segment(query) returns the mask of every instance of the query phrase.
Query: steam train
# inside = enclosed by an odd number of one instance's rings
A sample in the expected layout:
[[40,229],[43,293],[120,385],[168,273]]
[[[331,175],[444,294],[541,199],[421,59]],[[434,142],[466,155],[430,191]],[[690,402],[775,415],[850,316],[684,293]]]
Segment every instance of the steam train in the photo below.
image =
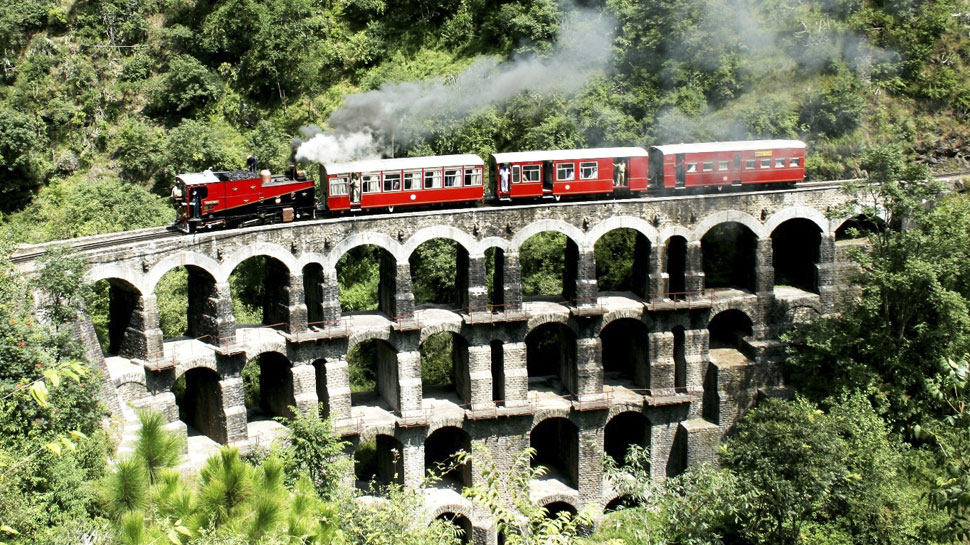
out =
[[488,199],[499,204],[562,198],[581,199],[648,194],[675,194],[731,187],[756,188],[793,184],[804,180],[805,143],[791,139],[662,145],[649,148],[629,147],[494,153],[487,164],[477,155],[469,154],[357,161],[322,165],[322,196],[317,200],[315,182],[307,177],[305,172],[292,167],[285,173],[237,171],[191,173],[178,175],[171,196],[177,212],[176,226],[185,232],[301,220],[325,215],[370,211],[392,211],[404,207],[459,206],[485,201],[484,176],[487,167],[495,179],[495,192]]

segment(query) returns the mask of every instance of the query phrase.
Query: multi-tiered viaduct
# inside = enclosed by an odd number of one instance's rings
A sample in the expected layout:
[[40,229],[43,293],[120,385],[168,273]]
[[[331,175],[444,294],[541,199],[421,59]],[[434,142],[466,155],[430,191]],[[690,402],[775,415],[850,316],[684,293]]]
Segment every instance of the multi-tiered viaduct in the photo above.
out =
[[[603,453],[618,456],[631,443],[649,447],[652,474],[659,479],[714,456],[714,447],[756,397],[782,385],[778,363],[784,354],[777,335],[792,323],[832,308],[837,298],[842,258],[837,238],[847,221],[825,215],[847,199],[836,184],[807,184],[795,190],[466,209],[352,217],[167,238],[88,252],[91,279],[110,282],[110,339],[101,349],[108,357],[113,383],[125,403],[161,409],[176,428],[194,430],[219,443],[252,443],[258,427],[244,403],[242,368],[252,360],[260,366],[263,411],[285,415],[291,405],[304,412],[321,409],[353,446],[376,439],[375,478],[419,488],[428,466],[460,449],[487,448],[500,465],[531,444],[539,462],[552,468],[548,478],[533,483],[534,501],[558,509],[578,510],[593,503],[605,507],[619,498],[602,476]],[[409,257],[419,245],[437,237],[457,242],[457,300],[452,308],[414,306]],[[527,239],[546,230],[567,236],[562,300],[523,298],[519,250]],[[336,277],[339,258],[361,244],[382,248],[379,312],[341,313]],[[593,248],[602,235],[617,229],[633,229],[636,242],[632,292],[599,292]],[[427,496],[431,517],[448,513],[469,529],[476,543],[494,543],[495,527],[454,490],[481,478],[474,462]],[[242,262],[259,255],[266,259],[263,323],[276,326],[241,326],[233,316],[229,277]],[[164,274],[181,266],[188,271],[188,338],[165,339],[159,327],[155,289]],[[455,387],[448,390],[422,388],[420,347],[430,336],[444,332],[452,336]],[[371,343],[377,371],[374,394],[351,393],[347,355],[360,343]],[[177,400],[172,388],[181,376],[186,388]]]

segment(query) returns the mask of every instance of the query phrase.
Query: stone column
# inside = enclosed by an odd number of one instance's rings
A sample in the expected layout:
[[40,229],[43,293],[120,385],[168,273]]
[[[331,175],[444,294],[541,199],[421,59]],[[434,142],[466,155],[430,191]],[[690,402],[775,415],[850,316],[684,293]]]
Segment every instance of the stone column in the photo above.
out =
[[231,443],[248,439],[247,418],[247,413],[245,405],[245,395],[242,377],[235,376],[218,381],[221,396],[225,435],[223,443]]
[[[458,260],[458,267],[465,265],[465,277],[467,282],[467,286],[461,306],[467,308],[469,312],[483,312],[487,310],[488,300],[488,294],[486,286],[486,273],[485,260],[484,256],[476,256]],[[463,252],[459,250],[459,255]]]
[[425,476],[425,463],[424,442],[427,429],[422,427],[414,428],[400,428],[396,434],[402,445],[400,466],[403,470],[403,482],[405,487],[412,489],[419,489]]
[[[576,368],[575,373],[564,374],[567,389],[572,393],[579,395],[599,394],[603,392],[603,372],[601,339],[597,336],[577,338],[576,357]],[[568,380],[571,375],[575,376],[574,380]]]
[[765,294],[773,294],[774,280],[773,258],[772,241],[770,237],[758,239],[755,257],[755,291],[759,296]]
[[[420,352],[415,350],[396,353],[396,372],[393,380],[397,383],[393,388],[397,392],[398,405],[394,408],[398,409],[403,417],[414,417],[422,414],[422,389]],[[391,402],[385,396],[386,401]]]
[[324,270],[322,274],[322,280],[320,284],[322,312],[322,318],[325,324],[330,324],[335,323],[341,319],[341,310],[339,298],[339,291],[336,268]]
[[284,299],[283,303],[286,304],[285,312],[287,332],[292,334],[301,332],[307,330],[308,326],[308,312],[306,307],[303,280],[302,274],[290,274],[288,285],[284,287]]
[[829,235],[821,237],[819,252],[819,262],[817,265],[817,280],[819,292],[822,301],[823,311],[831,311],[837,302],[839,290],[838,283],[838,267],[836,260],[835,237]]
[[323,417],[330,418],[334,421],[351,418],[351,391],[349,379],[349,366],[345,360],[334,361],[318,362],[315,371],[315,382],[318,401],[323,403]]
[[674,338],[672,332],[655,332],[648,334],[648,338],[650,362],[650,386],[651,394],[655,396],[675,395],[675,363],[673,355]]
[[643,299],[649,301],[653,296],[661,298],[668,292],[668,276],[664,271],[663,264],[664,262],[662,253],[666,248],[661,245],[651,244],[648,259],[648,272],[647,289]]
[[469,403],[472,410],[480,410],[494,407],[492,396],[492,381],[491,364],[492,350],[490,345],[468,346],[468,368],[469,380],[466,388],[463,387],[459,393],[465,401]]
[[[709,356],[709,331],[705,329],[696,329],[692,330],[685,330],[685,358],[687,366],[687,393],[697,396],[699,400],[703,399]],[[691,407],[691,417],[697,418],[702,416],[702,403],[694,402]]]
[[504,282],[502,287],[503,293],[504,307],[506,311],[522,311],[522,296],[521,269],[518,251],[509,251],[504,254],[503,274]]
[[298,411],[304,415],[316,414],[317,410],[318,399],[316,391],[316,374],[313,365],[304,364],[302,365],[296,365],[291,369],[294,401]]
[[205,302],[203,310],[201,335],[208,336],[205,340],[211,344],[222,347],[227,347],[235,344],[235,328],[236,324],[233,312],[230,286],[228,282],[214,283],[212,292]]
[[705,274],[703,270],[703,255],[701,241],[692,241],[688,243],[687,252],[687,270],[685,274],[685,290],[689,292],[702,291],[705,287]]
[[528,405],[528,375],[526,354],[527,350],[525,342],[517,343],[504,343],[503,348],[503,359],[505,375],[505,404],[508,407]]
[[119,348],[119,355],[132,359],[151,360],[160,359],[163,355],[163,334],[159,327],[159,321],[156,296],[152,294],[135,297],[130,319]]
[[603,477],[602,473],[604,452],[602,447],[604,439],[602,427],[583,425],[578,431],[578,447],[579,451],[577,488],[581,505],[601,502],[603,491]]
[[[577,254],[575,289],[575,297],[577,306],[590,306],[596,303],[598,288],[596,277],[594,253],[592,250],[579,250]],[[571,266],[568,262],[568,251],[566,267]]]
[[393,311],[398,320],[405,319],[413,319],[415,307],[414,299],[411,281],[410,268],[409,262],[405,261],[396,265],[395,280],[394,307]]

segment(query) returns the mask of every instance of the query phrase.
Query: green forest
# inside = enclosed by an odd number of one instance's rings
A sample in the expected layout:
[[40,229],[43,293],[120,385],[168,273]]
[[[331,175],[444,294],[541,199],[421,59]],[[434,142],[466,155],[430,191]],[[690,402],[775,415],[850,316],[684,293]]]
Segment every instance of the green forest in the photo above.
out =
[[[846,544],[964,543],[970,532],[970,199],[923,179],[966,169],[970,160],[970,3],[966,0],[598,0],[570,3],[547,0],[216,0],[0,0],[0,254],[17,245],[167,224],[175,217],[166,197],[176,173],[242,167],[249,153],[276,172],[298,158],[316,176],[315,154],[298,154],[302,143],[322,134],[344,152],[398,156],[657,144],[733,139],[798,138],[808,143],[806,170],[810,180],[862,178],[874,188],[865,213],[889,216],[888,229],[866,234],[869,244],[857,250],[859,295],[840,310],[787,333],[786,379],[795,399],[766,401],[747,413],[718,454],[718,466],[703,465],[661,482],[650,480],[644,452],[631,451],[620,472],[631,506],[608,514],[593,528],[587,514],[555,519],[527,501],[528,451],[511,471],[483,470],[485,484],[464,492],[503,522],[508,544]],[[191,477],[176,471],[183,445],[164,430],[159,415],[146,412],[134,454],[111,462],[117,435],[99,398],[103,378],[87,366],[70,324],[77,309],[86,307],[103,333],[107,287],[83,284],[83,262],[54,249],[33,279],[20,278],[6,257],[0,265],[0,544],[433,544],[462,542],[450,524],[413,525],[419,495],[389,486],[380,505],[357,502],[341,478],[348,462],[328,423],[312,415],[288,420],[288,441],[248,457],[228,447]],[[416,303],[454,298],[454,247],[424,244],[411,259]],[[557,295],[565,239],[551,232],[530,240],[522,262],[524,295]],[[379,256],[361,247],[337,265],[344,310],[375,309]],[[159,309],[166,338],[185,332],[185,273],[173,272],[158,287]],[[620,288],[634,258],[621,234],[597,249],[601,290]],[[259,322],[258,260],[234,274],[233,297],[238,323]],[[426,344],[430,384],[448,382],[449,340]],[[351,361],[354,391],[372,388],[373,378]],[[43,293],[43,322],[34,316],[35,293]]]

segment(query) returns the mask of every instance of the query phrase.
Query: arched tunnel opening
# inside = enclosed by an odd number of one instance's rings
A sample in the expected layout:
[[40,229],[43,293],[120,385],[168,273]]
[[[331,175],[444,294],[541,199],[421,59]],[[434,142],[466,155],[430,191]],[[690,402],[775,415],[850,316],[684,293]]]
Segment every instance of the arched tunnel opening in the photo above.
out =
[[786,221],[775,228],[771,235],[773,255],[774,281],[775,286],[790,286],[813,293],[819,293],[818,278],[818,266],[820,255],[821,231],[814,222],[800,218]]
[[530,447],[535,450],[535,455],[532,460],[532,467],[544,466],[549,470],[545,478],[559,479],[572,488],[576,488],[578,483],[579,455],[578,428],[570,420],[560,417],[545,419],[533,429],[530,435]]
[[460,491],[464,487],[472,485],[471,464],[466,460],[459,464],[456,456],[460,450],[467,454],[471,454],[471,440],[469,434],[460,428],[452,426],[447,426],[438,429],[428,436],[424,443],[425,461],[425,471],[428,476],[440,478],[440,484]]
[[752,293],[756,291],[755,280],[757,237],[747,226],[736,222],[724,222],[708,230],[701,242],[706,288],[729,288],[746,290]]
[[667,287],[667,296],[672,299],[683,299],[686,295],[686,276],[688,261],[688,247],[686,238],[679,236],[673,236],[668,239],[666,247],[665,270],[668,278]]
[[266,352],[249,361],[243,368],[242,375],[247,408],[250,420],[260,417],[293,417],[294,413],[290,408],[296,405],[291,364],[287,358],[281,354],[274,352]]
[[748,316],[739,310],[728,310],[717,314],[710,322],[708,326],[709,334],[709,345],[711,349],[723,349],[732,348],[742,352],[744,348],[744,338],[753,335],[752,322]]
[[394,437],[389,435],[379,434],[375,438],[360,441],[353,454],[356,487],[360,490],[373,493],[379,492],[380,487],[392,484],[404,484],[403,444]]
[[472,543],[472,524],[470,520],[463,515],[449,512],[445,512],[435,518],[439,520],[455,526],[457,530],[457,535],[459,542],[463,544]]
[[370,311],[378,311],[392,318],[396,316],[397,261],[390,252],[378,246],[368,244],[356,246],[346,251],[339,259],[335,267],[337,277],[338,295],[341,311],[347,313]]
[[649,294],[649,281],[650,241],[641,233],[631,228],[619,228],[603,234],[594,244],[594,256],[598,291],[606,292],[629,292],[645,299]]
[[397,353],[393,346],[386,341],[379,339],[369,339],[354,346],[349,352],[347,357],[350,382],[352,405],[371,405],[385,403],[390,410],[396,410],[400,408]]
[[529,390],[560,392],[575,392],[576,366],[576,338],[571,329],[561,323],[546,323],[536,328],[526,336],[527,370],[529,381]]
[[650,422],[642,413],[627,411],[614,416],[607,424],[604,430],[604,448],[606,455],[610,457],[617,466],[621,467],[627,465],[627,455],[631,446],[634,446],[649,450],[650,446]]
[[639,320],[628,318],[624,318],[609,323],[600,334],[602,345],[602,359],[604,374],[604,384],[619,384],[627,383],[635,389],[643,389],[650,388],[650,365],[648,331],[647,326]]
[[421,361],[421,376],[423,397],[429,398],[436,397],[446,398],[451,395],[457,395],[459,404],[471,403],[471,387],[468,363],[468,345],[462,336],[451,332],[440,332],[430,336],[422,342],[419,349]]
[[469,257],[467,250],[457,242],[450,239],[436,238],[424,242],[411,253],[409,260],[412,288],[415,305],[436,305],[451,308],[464,308],[468,306],[467,298],[469,283],[468,273]]
[[226,442],[226,433],[224,421],[222,393],[220,385],[220,377],[218,373],[208,368],[193,368],[182,374],[176,382],[173,388],[179,412],[179,419],[189,427],[189,434],[193,435],[193,430],[204,435],[217,442],[222,443]]

